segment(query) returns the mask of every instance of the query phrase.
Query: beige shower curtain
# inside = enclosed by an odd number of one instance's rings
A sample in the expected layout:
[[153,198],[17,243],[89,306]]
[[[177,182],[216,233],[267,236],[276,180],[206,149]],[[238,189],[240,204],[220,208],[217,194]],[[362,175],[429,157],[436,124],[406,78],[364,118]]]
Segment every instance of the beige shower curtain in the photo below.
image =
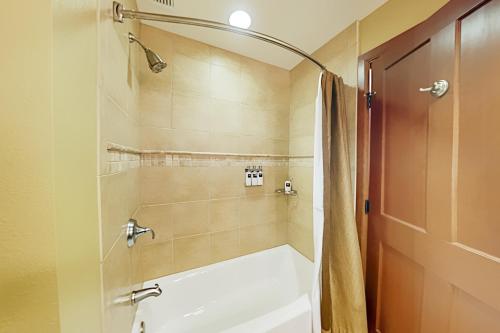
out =
[[343,82],[341,78],[330,72],[325,72],[321,82],[323,97],[322,128],[323,170],[324,177],[323,186],[324,219],[323,244],[321,267],[321,320],[322,332],[343,333],[367,333],[367,324],[364,285],[361,258],[356,227],[349,154],[347,137],[347,117]]

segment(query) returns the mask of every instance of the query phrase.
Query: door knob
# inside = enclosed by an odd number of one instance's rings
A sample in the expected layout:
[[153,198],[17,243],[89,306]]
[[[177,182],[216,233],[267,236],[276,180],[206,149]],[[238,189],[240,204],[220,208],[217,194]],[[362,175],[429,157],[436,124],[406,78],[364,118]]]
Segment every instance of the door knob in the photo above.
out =
[[126,234],[127,238],[127,243],[128,247],[133,247],[138,237],[148,232],[151,232],[153,240],[155,237],[155,233],[153,229],[139,226],[137,223],[137,221],[133,219],[129,219],[127,226]]
[[431,87],[425,88],[420,88],[419,91],[422,92],[430,92],[430,94],[434,97],[439,98],[445,95],[449,89],[449,85],[448,81],[444,80],[438,80],[433,83]]

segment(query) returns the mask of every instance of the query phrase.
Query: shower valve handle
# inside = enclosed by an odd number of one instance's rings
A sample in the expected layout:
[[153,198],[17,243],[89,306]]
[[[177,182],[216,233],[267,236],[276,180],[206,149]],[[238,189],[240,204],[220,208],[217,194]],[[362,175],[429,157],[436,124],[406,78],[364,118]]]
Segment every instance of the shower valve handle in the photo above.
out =
[[127,243],[128,247],[133,247],[138,237],[150,231],[152,235],[152,239],[155,239],[155,234],[154,230],[148,227],[140,227],[135,219],[129,219],[127,226]]

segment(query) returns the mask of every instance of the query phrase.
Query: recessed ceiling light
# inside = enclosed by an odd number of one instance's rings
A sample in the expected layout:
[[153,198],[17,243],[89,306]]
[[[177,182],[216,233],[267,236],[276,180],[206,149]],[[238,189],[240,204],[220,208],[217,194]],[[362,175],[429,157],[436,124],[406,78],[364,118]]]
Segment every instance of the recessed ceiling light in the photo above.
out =
[[229,20],[230,25],[240,28],[247,29],[250,27],[252,21],[250,15],[246,12],[241,10],[237,10],[230,15]]

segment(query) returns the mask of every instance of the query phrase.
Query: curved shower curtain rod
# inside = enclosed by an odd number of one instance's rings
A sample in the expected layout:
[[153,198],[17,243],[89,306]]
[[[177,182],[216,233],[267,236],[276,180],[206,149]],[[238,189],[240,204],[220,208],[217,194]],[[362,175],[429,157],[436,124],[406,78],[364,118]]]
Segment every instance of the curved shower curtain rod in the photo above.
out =
[[171,23],[203,27],[230,32],[250,37],[273,44],[303,57],[317,65],[322,71],[326,71],[326,67],[316,59],[306,52],[288,43],[274,37],[250,30],[234,27],[230,25],[214,21],[193,18],[143,12],[125,9],[121,3],[114,1],[113,4],[113,15],[114,21],[123,23],[125,19],[136,19]]

